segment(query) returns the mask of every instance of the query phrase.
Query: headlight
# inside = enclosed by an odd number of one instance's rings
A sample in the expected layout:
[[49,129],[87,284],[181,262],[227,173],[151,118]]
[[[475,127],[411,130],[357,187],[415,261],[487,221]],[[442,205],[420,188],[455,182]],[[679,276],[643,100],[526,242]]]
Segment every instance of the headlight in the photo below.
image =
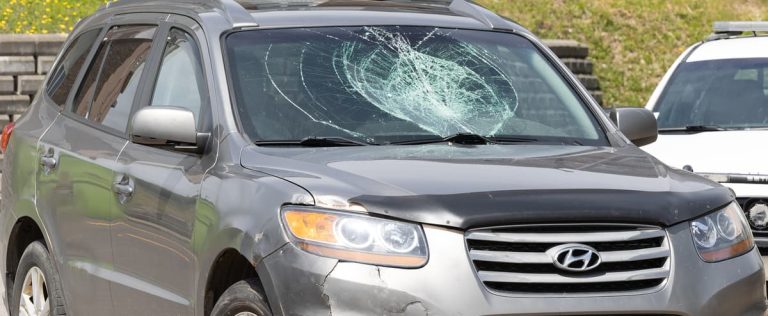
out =
[[282,216],[284,225],[292,242],[298,247],[306,251],[323,256],[344,260],[376,265],[413,268],[422,266],[427,262],[428,256],[427,245],[421,225],[377,218],[360,214],[296,207],[290,207],[282,209]]
[[724,260],[741,255],[751,250],[754,246],[753,238],[747,221],[740,207],[734,202],[719,210],[697,219],[691,221],[691,230],[696,248],[701,258],[707,262],[715,262]]

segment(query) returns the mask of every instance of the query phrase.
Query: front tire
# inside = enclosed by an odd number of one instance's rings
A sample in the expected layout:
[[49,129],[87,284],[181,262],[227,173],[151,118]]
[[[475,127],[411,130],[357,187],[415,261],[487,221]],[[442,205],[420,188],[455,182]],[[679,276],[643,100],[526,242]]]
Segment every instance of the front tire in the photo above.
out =
[[271,316],[272,314],[262,289],[257,279],[248,279],[236,283],[229,287],[220,297],[211,312],[211,316]]
[[16,272],[11,301],[10,311],[13,316],[31,316],[66,315],[60,280],[54,268],[47,249],[41,241],[34,241],[26,248],[21,258]]

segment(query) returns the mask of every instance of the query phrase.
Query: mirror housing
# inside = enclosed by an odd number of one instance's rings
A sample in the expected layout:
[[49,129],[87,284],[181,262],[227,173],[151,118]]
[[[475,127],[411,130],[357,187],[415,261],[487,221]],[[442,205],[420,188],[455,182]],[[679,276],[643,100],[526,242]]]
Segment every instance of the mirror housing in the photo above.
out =
[[149,146],[162,147],[169,147],[175,150],[201,153],[209,135],[206,133],[197,133],[195,118],[193,112],[183,108],[177,107],[166,107],[150,106],[143,108],[136,112],[132,120],[130,132],[131,141],[135,143]]
[[655,142],[658,136],[657,122],[655,117],[652,112],[644,108],[636,107],[628,107],[624,108],[616,108],[611,110],[609,114],[610,119],[614,122],[622,133],[637,146],[643,146]]

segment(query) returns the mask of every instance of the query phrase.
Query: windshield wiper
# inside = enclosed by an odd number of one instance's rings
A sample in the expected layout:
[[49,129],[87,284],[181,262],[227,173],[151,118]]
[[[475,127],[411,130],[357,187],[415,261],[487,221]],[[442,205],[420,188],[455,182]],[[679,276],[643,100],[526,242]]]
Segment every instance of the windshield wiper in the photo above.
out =
[[538,142],[541,140],[534,138],[519,137],[499,136],[494,136],[492,137],[488,137],[488,139],[492,141],[494,143],[502,144],[507,143],[521,143]]
[[511,137],[486,137],[481,135],[470,133],[458,133],[442,138],[433,138],[412,140],[406,141],[394,142],[388,143],[394,145],[414,145],[429,144],[447,142],[468,145],[482,145],[494,143],[517,143],[534,142],[539,140],[533,138]]
[[254,144],[261,146],[292,146],[315,147],[333,147],[356,146],[360,146],[375,145],[373,144],[351,139],[340,137],[306,137],[306,138],[299,140],[255,141]]
[[684,127],[670,128],[663,128],[659,129],[659,133],[668,132],[696,132],[717,131],[721,131],[732,130],[732,129],[719,126],[715,125],[689,125]]

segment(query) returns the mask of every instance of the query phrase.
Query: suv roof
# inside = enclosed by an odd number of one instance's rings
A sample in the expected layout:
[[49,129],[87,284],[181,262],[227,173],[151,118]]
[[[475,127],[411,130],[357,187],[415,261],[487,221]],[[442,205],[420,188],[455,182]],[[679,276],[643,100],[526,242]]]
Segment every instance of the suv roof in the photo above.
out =
[[[233,27],[254,27],[309,26],[332,25],[378,24],[403,24],[403,18],[407,19],[407,24],[463,27],[479,29],[501,29],[524,33],[530,33],[515,22],[499,16],[469,0],[177,0],[172,2],[156,0],[121,0],[104,5],[98,12],[125,11],[134,11],[140,8],[152,11],[180,11],[193,12],[197,14],[215,12],[222,14]],[[329,18],[329,12],[348,11],[353,9],[362,14],[354,16],[346,14],[341,18]],[[400,15],[392,18],[391,13],[414,14],[409,17]],[[297,16],[301,16],[301,19],[291,19]],[[312,16],[319,16],[315,20]]]
[[685,61],[690,62],[723,59],[765,58],[768,58],[768,36],[761,36],[755,37],[751,36],[749,37],[739,37],[713,41],[708,41],[704,42],[694,50],[693,50]]

